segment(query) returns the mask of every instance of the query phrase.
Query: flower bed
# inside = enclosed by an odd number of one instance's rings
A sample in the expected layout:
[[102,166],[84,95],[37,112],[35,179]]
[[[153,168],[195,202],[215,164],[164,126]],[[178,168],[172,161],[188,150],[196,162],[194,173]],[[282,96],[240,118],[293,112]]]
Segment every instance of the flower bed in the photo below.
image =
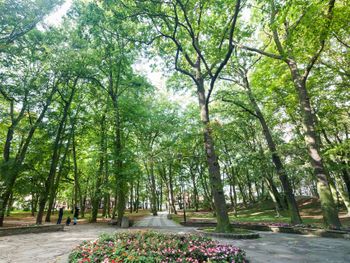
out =
[[105,263],[128,262],[141,262],[145,263],[162,262],[198,262],[230,262],[239,263],[248,262],[245,258],[245,252],[238,248],[231,245],[222,245],[208,238],[195,235],[185,235],[165,234],[149,231],[140,231],[136,232],[124,232],[113,235],[102,235],[99,239],[89,242],[85,241],[71,252],[69,258],[69,262],[101,262]]

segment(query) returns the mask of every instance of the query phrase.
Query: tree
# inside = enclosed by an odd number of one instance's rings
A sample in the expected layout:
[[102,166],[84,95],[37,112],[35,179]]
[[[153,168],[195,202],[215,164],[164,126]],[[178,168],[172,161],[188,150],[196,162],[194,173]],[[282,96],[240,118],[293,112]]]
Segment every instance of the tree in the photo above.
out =
[[[147,27],[151,35],[151,42],[157,41],[155,46],[163,57],[169,59],[169,53],[174,54],[174,58],[175,70],[191,78],[196,87],[200,110],[200,114],[203,125],[203,129],[204,145],[206,153],[210,179],[217,217],[217,231],[222,232],[229,231],[230,227],[225,198],[218,159],[215,150],[213,138],[211,134],[209,107],[210,99],[219,75],[229,60],[234,49],[233,37],[241,4],[240,0],[233,2],[221,1],[215,4],[203,1],[189,1],[175,0],[167,2],[141,1],[130,1],[127,8],[131,9],[133,14],[144,18],[148,23]],[[206,83],[208,83],[208,89],[206,89]]]
[[[270,1],[267,13],[270,19],[269,26],[275,46],[277,50],[278,54],[261,50],[247,46],[241,46],[245,49],[276,59],[283,61],[287,65],[299,99],[299,103],[304,131],[304,136],[310,159],[317,182],[317,186],[321,201],[325,225],[340,228],[340,223],[329,185],[327,174],[321,155],[319,141],[319,135],[316,129],[315,118],[310,101],[310,98],[307,87],[307,81],[311,71],[324,49],[329,36],[329,31],[332,23],[335,0],[330,0],[327,5],[318,6],[315,2],[308,6],[295,6],[295,9],[289,8],[290,3],[283,5],[279,5],[274,1]],[[307,31],[307,28],[315,21],[311,18],[318,14],[323,18],[319,20],[319,31]],[[311,39],[304,37],[305,43],[297,43],[301,32],[309,35]],[[308,46],[307,52],[299,52],[307,46]],[[313,40],[318,37],[318,41]]]

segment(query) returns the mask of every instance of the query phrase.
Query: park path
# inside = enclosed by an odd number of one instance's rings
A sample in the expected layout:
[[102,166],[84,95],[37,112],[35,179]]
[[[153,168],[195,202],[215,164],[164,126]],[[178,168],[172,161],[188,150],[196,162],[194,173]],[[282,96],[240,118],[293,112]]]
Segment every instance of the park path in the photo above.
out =
[[[0,263],[18,263],[22,262],[35,263],[64,263],[68,261],[68,255],[72,249],[84,240],[91,240],[96,239],[101,233],[112,233],[116,231],[133,231],[139,229],[145,229],[149,228],[157,231],[173,233],[178,233],[193,232],[194,228],[186,228],[166,218],[166,213],[159,213],[159,216],[147,216],[135,223],[135,226],[127,230],[123,230],[106,224],[84,224],[66,227],[65,231],[48,233],[34,234],[28,234],[0,237]],[[238,240],[218,239],[219,243],[232,244],[245,250],[251,263],[317,263],[321,262],[336,263],[350,263],[350,240],[339,239],[323,238],[290,234],[284,234],[265,232],[260,232],[261,239],[251,240]]]
[[15,263],[26,262],[31,263],[62,262],[68,262],[68,256],[71,250],[84,240],[93,240],[103,233],[111,233],[115,232],[116,228],[105,224],[79,224],[66,227],[64,231],[33,234],[25,234],[0,237],[0,263]]
[[245,250],[248,258],[251,263],[327,263],[350,263],[350,240],[331,238],[322,238],[314,236],[308,236],[302,235],[267,232],[258,232],[262,238],[250,240],[236,240],[218,239],[218,241],[227,244],[231,244]]
[[147,228],[156,230],[162,232],[177,233],[181,233],[194,232],[195,228],[185,227],[177,223],[172,220],[167,219],[167,212],[158,212],[157,216],[150,215],[143,218],[139,221],[135,222],[133,228],[138,229],[142,229]]

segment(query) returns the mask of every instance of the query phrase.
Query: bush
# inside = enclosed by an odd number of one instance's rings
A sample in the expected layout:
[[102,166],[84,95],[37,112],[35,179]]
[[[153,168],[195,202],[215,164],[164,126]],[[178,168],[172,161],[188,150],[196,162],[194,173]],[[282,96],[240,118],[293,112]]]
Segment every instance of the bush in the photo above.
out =
[[210,239],[196,235],[185,235],[165,234],[149,231],[140,231],[136,232],[124,232],[113,235],[103,235],[98,239],[94,241],[85,241],[71,252],[69,258],[69,262],[101,262],[105,263],[128,262],[152,263],[157,262],[232,262],[238,263],[247,262],[245,258],[245,252],[238,248],[231,245],[222,245]]

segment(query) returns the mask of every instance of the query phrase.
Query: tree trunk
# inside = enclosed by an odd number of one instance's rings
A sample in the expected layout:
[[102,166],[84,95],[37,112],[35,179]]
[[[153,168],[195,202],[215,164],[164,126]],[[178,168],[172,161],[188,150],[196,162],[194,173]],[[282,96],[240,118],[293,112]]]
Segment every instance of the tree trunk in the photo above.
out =
[[136,196],[135,205],[136,213],[138,213],[139,205],[139,196],[140,184],[140,180],[138,177],[137,181],[136,190]]
[[192,169],[191,167],[190,169],[190,173],[192,182],[193,190],[193,202],[195,210],[195,212],[198,212],[199,208],[198,193],[197,185],[196,180],[195,174],[193,170]]
[[170,203],[174,214],[177,214],[177,212],[175,204],[174,192],[173,179],[172,169],[173,168],[169,167],[169,187],[170,199]]
[[53,85],[52,89],[39,116],[35,122],[31,127],[25,140],[23,146],[18,153],[13,163],[9,162],[6,162],[0,166],[2,166],[0,170],[2,177],[7,179],[7,183],[4,190],[2,187],[0,184],[0,227],[2,227],[6,208],[15,183],[21,167],[25,158],[30,144],[34,134],[37,128],[41,123],[45,115],[47,110],[51,103],[53,97],[57,90],[57,86]]
[[248,189],[248,195],[250,203],[255,203],[255,199],[253,194],[252,187],[251,179],[250,177],[249,170],[246,170],[247,185]]
[[[105,128],[106,117],[106,113],[105,111],[101,118],[100,125],[100,150],[99,163],[99,167],[97,175],[95,187],[91,204],[92,205],[91,222],[96,224],[97,220],[98,212],[100,200],[102,196],[101,190],[101,186],[104,174],[104,166],[106,162],[107,164],[106,156],[106,152],[105,145],[106,147],[105,139],[106,135]],[[106,205],[106,203],[104,203],[104,208]]]
[[62,175],[67,156],[69,152],[70,142],[71,144],[72,131],[73,131],[72,129],[69,135],[68,140],[61,162],[60,162],[58,174],[56,179],[55,180],[54,185],[50,190],[49,199],[48,208],[45,220],[45,222],[50,222],[51,212],[53,208],[54,203],[54,199],[56,198],[58,187],[59,187],[60,179]]
[[242,184],[238,179],[237,183],[240,193],[241,193],[243,205],[246,207],[248,207],[247,201],[247,197],[243,188]]
[[6,213],[6,216],[9,217],[12,209],[13,201],[14,201],[13,198],[13,192],[12,192],[9,199]]
[[156,216],[157,214],[157,204],[156,187],[156,183],[155,179],[154,170],[153,158],[151,158],[150,163],[149,173],[151,186],[151,208],[153,216]]
[[[79,183],[79,178],[77,161],[76,150],[75,129],[74,124],[72,127],[73,131],[72,132],[72,149],[74,173],[74,197],[73,195],[74,201],[74,205],[73,203],[74,209],[74,213],[78,206],[79,201],[79,192],[80,188]],[[82,209],[81,210],[82,212]]]
[[[231,204],[233,208],[234,214],[237,218],[237,195],[235,187],[236,187],[235,178],[235,170],[231,163],[230,162],[231,166],[231,175],[229,179],[230,185],[230,192]],[[227,173],[229,174],[228,170]]]
[[37,215],[36,224],[42,224],[42,218],[44,214],[44,211],[47,200],[53,186],[58,162],[62,143],[62,135],[64,131],[65,125],[69,110],[71,104],[75,93],[75,88],[78,81],[78,77],[74,81],[72,89],[68,100],[65,104],[62,117],[60,121],[53,147],[53,153],[51,158],[51,162],[49,174],[45,182],[44,186],[44,190],[41,195],[39,201],[39,210]]
[[301,224],[302,222],[292,188],[286,172],[284,166],[278,153],[276,145],[266,121],[264,116],[261,111],[256,101],[251,89],[247,76],[245,74],[244,79],[244,84],[246,88],[249,99],[254,109],[256,115],[262,127],[264,136],[268,146],[270,152],[272,157],[272,161],[275,167],[278,176],[282,184],[283,189],[287,200],[291,216],[291,224]]
[[314,120],[314,114],[313,114],[308,93],[306,87],[306,79],[303,79],[298,70],[296,63],[289,60],[288,64],[296,90],[297,90],[298,94],[300,108],[303,120],[304,137],[311,163],[314,171],[314,175],[317,181],[317,187],[320,198],[321,206],[323,213],[323,217],[325,225],[331,227],[340,228],[341,224],[338,216],[338,212],[333,199],[322,157],[321,156],[318,138]]
[[346,189],[343,190],[347,191],[349,197],[350,195],[350,175],[347,169],[345,168],[347,164],[343,161],[342,164],[345,167],[343,168],[342,169],[342,178],[346,186]]
[[[104,179],[104,185],[107,185],[109,180],[109,176],[108,157],[107,153],[108,145],[108,138],[106,135],[105,142],[105,148],[104,146],[105,152],[105,165]],[[110,193],[106,192],[105,192],[104,196],[103,207],[103,212],[102,216],[105,217],[110,217]]]
[[134,195],[133,196],[134,192],[134,186],[133,182],[131,182],[130,193],[130,205],[129,210],[130,208],[130,212],[131,214],[134,210],[133,209]]
[[207,159],[209,174],[210,182],[212,190],[216,212],[217,224],[216,231],[221,232],[229,232],[231,228],[226,205],[225,194],[224,196],[223,186],[220,173],[220,169],[217,156],[215,152],[214,145],[214,141],[212,137],[210,123],[208,106],[206,100],[204,85],[204,81],[200,75],[199,70],[197,73],[197,91],[198,97],[201,116],[201,120],[203,124],[204,145]]

